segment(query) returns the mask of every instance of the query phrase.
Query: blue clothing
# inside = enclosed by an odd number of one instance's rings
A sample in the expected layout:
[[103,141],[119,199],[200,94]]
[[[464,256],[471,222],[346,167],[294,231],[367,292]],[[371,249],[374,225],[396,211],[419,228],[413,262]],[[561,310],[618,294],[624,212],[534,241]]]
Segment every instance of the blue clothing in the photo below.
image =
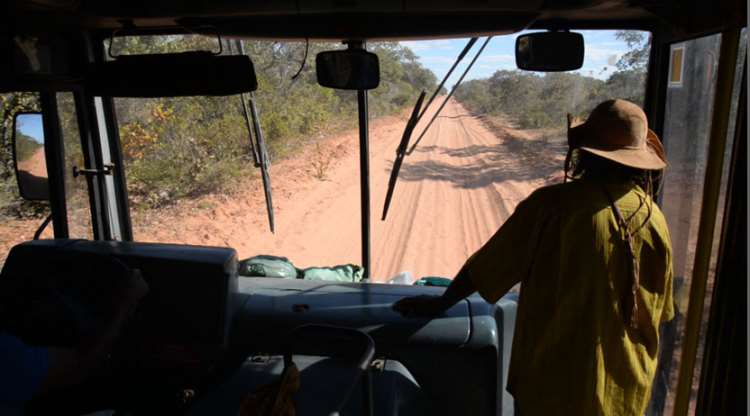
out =
[[25,345],[19,338],[0,332],[0,414],[21,414],[25,403],[31,399],[39,390],[48,372],[50,363],[48,348]]

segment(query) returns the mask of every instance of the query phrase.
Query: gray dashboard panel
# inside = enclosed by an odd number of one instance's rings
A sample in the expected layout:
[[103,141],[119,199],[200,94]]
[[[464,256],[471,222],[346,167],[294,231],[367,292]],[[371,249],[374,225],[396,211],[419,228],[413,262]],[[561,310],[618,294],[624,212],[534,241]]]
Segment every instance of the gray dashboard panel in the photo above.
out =
[[[376,357],[398,363],[418,387],[404,396],[399,396],[399,389],[374,392],[379,400],[389,401],[386,407],[393,410],[377,414],[488,415],[513,415],[512,397],[505,390],[515,317],[516,303],[514,295],[508,295],[495,304],[489,304],[476,295],[467,298],[441,316],[431,319],[405,318],[391,309],[394,302],[406,296],[443,293],[444,288],[417,286],[318,282],[293,279],[239,278],[239,292],[244,304],[234,321],[230,343],[237,349],[254,353],[275,353],[284,349],[283,339],[291,329],[306,323],[325,324],[358,328],[370,334],[376,343]],[[299,346],[294,353],[315,355],[321,348],[305,351],[305,346]],[[399,398],[408,397],[408,405],[395,405]]]
[[[405,318],[391,308],[393,303],[405,296],[425,294],[424,287],[369,284],[345,284],[282,279],[254,278],[240,278],[240,292],[248,295],[236,323],[235,332],[238,342],[256,343],[254,339],[264,334],[266,338],[305,323],[331,324],[356,328],[369,333],[379,346],[397,344],[421,344],[459,346],[468,342],[470,334],[470,320],[468,303],[464,301],[454,306],[443,315],[435,319]],[[426,291],[440,294],[442,289]]]
[[[283,358],[279,356],[254,356],[246,360],[231,377],[204,395],[192,405],[186,414],[190,416],[217,415],[237,415],[242,401],[249,394],[261,387],[280,379],[283,369]],[[340,360],[317,356],[303,356],[295,355],[293,360],[300,373],[300,390],[294,397],[298,416],[331,414],[331,404],[353,381],[350,372]],[[392,360],[383,360],[378,368],[371,370],[373,398],[373,416],[389,416],[422,414],[418,401],[420,387],[406,368],[400,362]],[[361,415],[363,407],[363,382],[360,378],[353,387],[351,395],[341,411],[341,415]]]

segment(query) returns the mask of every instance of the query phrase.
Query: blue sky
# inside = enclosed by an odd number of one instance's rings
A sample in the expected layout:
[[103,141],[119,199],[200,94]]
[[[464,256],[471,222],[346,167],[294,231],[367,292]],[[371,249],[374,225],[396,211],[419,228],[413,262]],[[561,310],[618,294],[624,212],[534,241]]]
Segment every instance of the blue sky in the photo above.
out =
[[[584,66],[577,72],[605,80],[615,69],[615,63],[627,50],[627,44],[615,38],[615,31],[579,31],[584,35],[585,49]],[[439,80],[443,77],[467,42],[469,38],[420,41],[401,41],[402,44],[409,47],[418,55],[420,62],[435,73]],[[503,69],[516,69],[514,52],[516,36],[525,32],[517,34],[494,37],[490,42],[465,79],[483,78],[488,77],[498,70]],[[484,41],[484,38],[480,38],[455,71],[445,86],[449,88],[453,85]]]
[[24,134],[31,137],[39,143],[43,143],[43,139],[44,135],[43,130],[41,115],[23,114],[19,115],[17,128]]

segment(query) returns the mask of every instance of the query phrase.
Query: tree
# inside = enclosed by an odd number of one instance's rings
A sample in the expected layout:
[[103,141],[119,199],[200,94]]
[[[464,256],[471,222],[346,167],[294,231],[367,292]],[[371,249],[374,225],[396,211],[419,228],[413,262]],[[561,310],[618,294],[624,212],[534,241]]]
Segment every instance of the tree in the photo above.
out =
[[[132,205],[152,207],[171,203],[178,199],[217,191],[232,185],[238,177],[245,175],[253,168],[249,156],[249,134],[246,129],[239,97],[192,97],[141,99],[116,99],[116,105]],[[340,44],[321,42],[293,43],[243,41],[244,49],[253,62],[259,87],[255,95],[261,123],[272,160],[285,157],[296,152],[299,147],[319,137],[321,132],[333,126],[356,120],[356,95],[350,91],[339,91],[320,87],[317,82],[313,57],[320,51],[341,48]],[[371,116],[390,114],[414,102],[420,90],[434,88],[436,81],[434,74],[421,65],[412,51],[396,42],[378,42],[370,45],[370,49],[380,57],[381,84],[370,96]],[[215,39],[207,37],[156,36],[131,39],[115,48],[121,53],[153,53],[200,49],[216,49]],[[226,45],[224,49],[227,53],[239,53]]]
[[618,98],[626,99],[642,105],[649,54],[649,39],[645,33],[637,31],[617,31],[615,36],[626,43],[628,49],[616,63],[617,70],[605,81],[577,73],[548,73],[542,76],[529,72],[501,70],[496,72],[488,78],[469,81],[461,85],[456,93],[456,98],[472,111],[506,116],[523,128],[565,128],[566,112],[576,116],[585,116],[599,103],[607,99]]
[[646,73],[649,59],[650,45],[650,40],[645,32],[637,31],[630,31],[624,30],[615,32],[616,38],[625,42],[629,50],[624,54],[620,58],[616,64],[617,68],[622,71],[633,70]]

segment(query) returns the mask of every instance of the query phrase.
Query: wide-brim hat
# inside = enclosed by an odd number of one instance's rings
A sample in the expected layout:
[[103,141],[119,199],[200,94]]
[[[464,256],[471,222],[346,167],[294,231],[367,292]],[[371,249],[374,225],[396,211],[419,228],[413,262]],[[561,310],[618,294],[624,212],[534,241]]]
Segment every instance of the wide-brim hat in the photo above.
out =
[[658,137],[648,126],[646,115],[640,107],[626,100],[617,99],[603,102],[596,107],[585,122],[576,126],[569,126],[568,133],[568,139],[571,149],[576,148],[630,167],[647,170],[661,170],[667,166],[664,150]]

